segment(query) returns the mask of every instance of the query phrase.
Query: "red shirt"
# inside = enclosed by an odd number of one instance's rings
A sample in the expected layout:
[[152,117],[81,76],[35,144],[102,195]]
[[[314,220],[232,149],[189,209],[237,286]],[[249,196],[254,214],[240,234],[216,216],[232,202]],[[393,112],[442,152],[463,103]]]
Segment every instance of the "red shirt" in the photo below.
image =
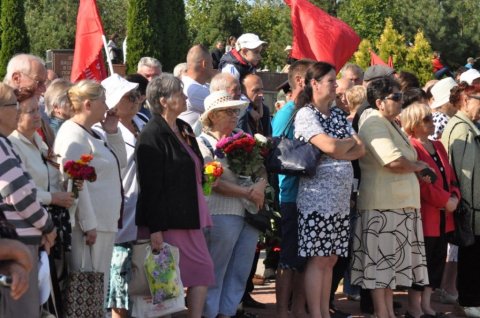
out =
[[440,60],[439,58],[435,58],[433,59],[432,60],[433,72],[435,73],[443,68],[444,68],[444,66]]

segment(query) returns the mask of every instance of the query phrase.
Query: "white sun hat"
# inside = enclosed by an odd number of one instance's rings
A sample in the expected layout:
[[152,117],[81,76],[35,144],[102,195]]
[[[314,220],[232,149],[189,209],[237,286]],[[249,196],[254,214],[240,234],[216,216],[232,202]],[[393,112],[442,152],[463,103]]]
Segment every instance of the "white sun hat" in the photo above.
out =
[[249,102],[241,100],[234,100],[228,92],[223,90],[213,92],[205,98],[204,102],[205,112],[200,116],[200,120],[203,124],[208,117],[208,116],[211,111],[219,109],[236,108],[243,110],[248,106]]
[[447,77],[435,83],[431,90],[431,93],[434,99],[432,105],[431,103],[431,108],[434,109],[440,107],[449,102],[450,96],[450,92],[453,87],[458,86],[454,79],[450,77]]
[[466,81],[469,85],[471,85],[474,79],[480,78],[480,73],[478,70],[474,69],[469,69],[461,74],[460,77],[460,82]]

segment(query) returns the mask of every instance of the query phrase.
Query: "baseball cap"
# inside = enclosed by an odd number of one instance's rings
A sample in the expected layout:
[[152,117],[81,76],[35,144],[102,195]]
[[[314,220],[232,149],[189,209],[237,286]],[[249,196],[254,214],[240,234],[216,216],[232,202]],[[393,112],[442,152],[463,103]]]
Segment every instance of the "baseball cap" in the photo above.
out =
[[236,43],[237,49],[247,48],[248,49],[254,49],[262,45],[267,43],[267,42],[260,40],[260,39],[256,34],[250,33],[246,33],[244,34],[243,34],[238,38]]
[[111,109],[117,105],[122,97],[129,92],[137,88],[140,85],[137,83],[130,82],[123,78],[117,74],[112,74],[112,75],[103,80],[101,84],[105,89],[106,103],[109,109]]

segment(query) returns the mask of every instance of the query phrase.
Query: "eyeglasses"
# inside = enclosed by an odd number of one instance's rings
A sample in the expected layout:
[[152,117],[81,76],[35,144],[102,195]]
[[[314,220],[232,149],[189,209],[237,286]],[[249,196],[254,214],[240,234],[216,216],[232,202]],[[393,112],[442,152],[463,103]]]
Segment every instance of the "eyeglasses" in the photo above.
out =
[[44,80],[38,80],[27,74],[22,72],[22,74],[29,78],[35,82],[37,87],[46,86],[46,81]]
[[394,93],[390,95],[385,97],[384,100],[391,100],[397,102],[399,102],[403,100],[403,94],[399,92],[400,93]]
[[19,111],[20,109],[20,105],[18,101],[17,102],[8,104],[1,105],[0,107],[16,106],[16,110]]
[[430,115],[426,115],[422,120],[424,122],[429,122],[433,121],[433,117],[430,113]]
[[238,116],[240,113],[240,109],[236,108],[230,108],[228,109],[223,109],[218,111],[221,112],[225,112],[227,115],[232,116]]
[[472,99],[480,100],[480,96],[470,95],[467,96],[470,98],[474,98]]

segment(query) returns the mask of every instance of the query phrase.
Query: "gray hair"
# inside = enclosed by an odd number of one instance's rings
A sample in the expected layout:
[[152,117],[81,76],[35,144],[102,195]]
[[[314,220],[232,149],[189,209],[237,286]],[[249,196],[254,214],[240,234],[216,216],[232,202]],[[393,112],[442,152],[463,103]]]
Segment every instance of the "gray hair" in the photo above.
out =
[[162,69],[162,65],[158,59],[151,57],[142,57],[139,61],[137,67],[137,72],[144,66],[152,68],[159,68],[161,72]]
[[45,65],[45,62],[40,57],[30,54],[21,53],[14,56],[9,60],[7,67],[7,71],[3,81],[5,83],[11,85],[11,80],[14,72],[20,72],[26,74],[30,74],[32,62],[37,62],[42,65]]
[[160,103],[160,98],[165,97],[163,98],[169,99],[174,94],[183,90],[183,84],[180,79],[179,79],[170,73],[162,73],[161,75],[152,79],[149,83],[147,87],[146,94],[149,105],[152,111],[158,114],[163,114],[163,107]]
[[228,89],[232,83],[232,80],[237,81],[238,83],[238,81],[235,77],[228,73],[217,73],[212,79],[210,83],[210,93],[217,91],[224,90],[228,90]]
[[341,76],[343,77],[345,72],[348,70],[350,70],[358,75],[363,78],[364,71],[363,70],[359,65],[352,63],[348,63],[344,65],[340,71]]
[[49,86],[46,91],[44,95],[46,110],[48,115],[51,116],[55,106],[59,107],[65,110],[69,110],[71,105],[68,96],[68,89],[74,85],[71,82],[63,78],[59,78],[54,80]]
[[188,63],[184,62],[176,65],[173,71],[173,75],[178,78],[182,78],[180,77],[186,72],[187,68],[187,64]]

